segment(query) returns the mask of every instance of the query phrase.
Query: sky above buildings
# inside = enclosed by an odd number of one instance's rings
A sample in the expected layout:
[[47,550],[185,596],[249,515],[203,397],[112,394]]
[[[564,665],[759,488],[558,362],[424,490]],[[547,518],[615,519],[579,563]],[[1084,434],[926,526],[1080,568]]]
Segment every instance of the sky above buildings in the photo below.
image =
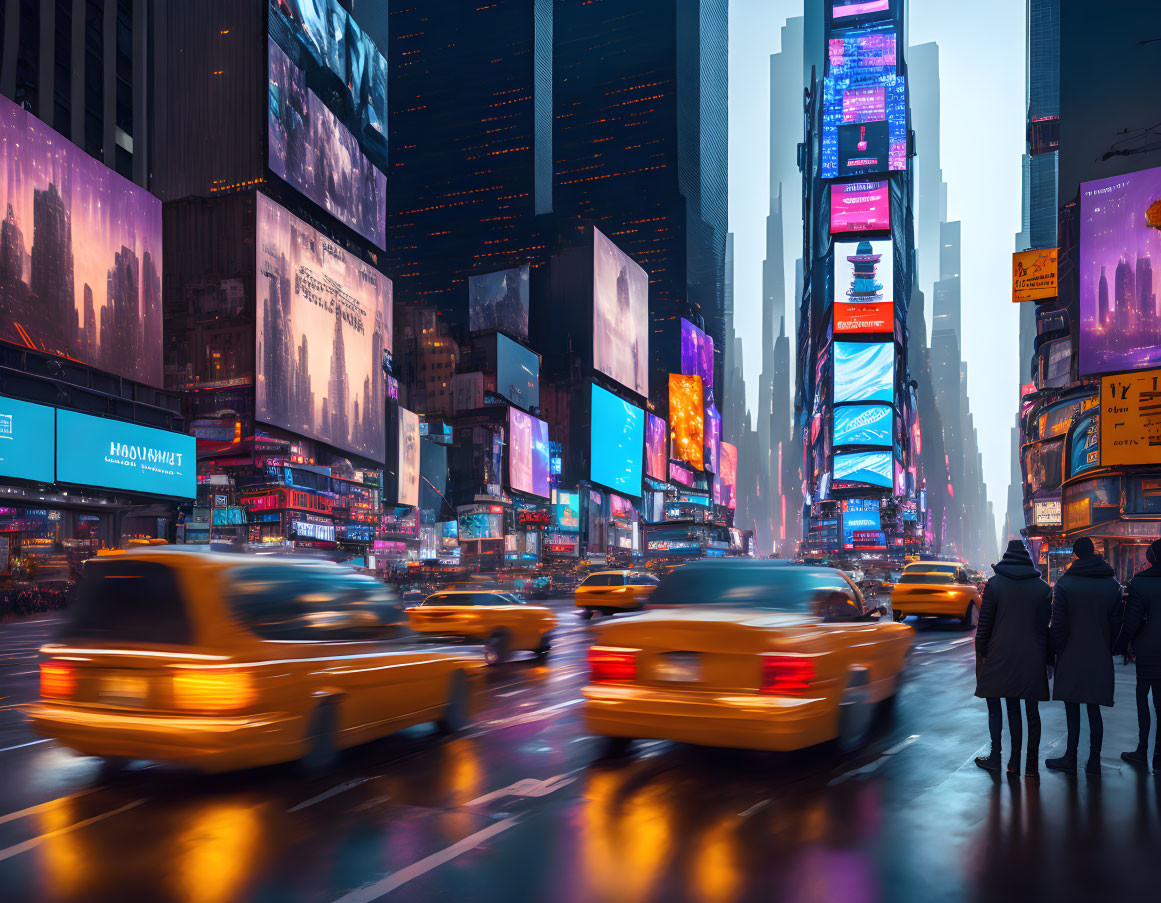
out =
[[[1016,0],[978,0],[971,4],[949,4],[944,0],[910,0],[910,45],[935,41],[940,45],[941,121],[941,165],[948,188],[948,219],[963,221],[961,270],[963,354],[968,373],[968,392],[983,458],[984,478],[1001,530],[1010,475],[1011,436],[1020,385],[1028,363],[1017,360],[1018,312],[1010,299],[1011,254],[1021,218],[1021,156],[1024,150],[1025,62],[1025,4]],[[735,238],[735,319],[737,333],[742,337],[748,408],[755,410],[761,364],[761,279],[769,198],[769,56],[780,50],[780,32],[787,18],[802,15],[804,0],[730,0],[730,152],[729,227]],[[793,212],[799,208],[798,198],[785,198],[785,208]],[[794,299],[787,298],[788,321],[793,322]],[[796,145],[801,134],[778,138]],[[801,84],[784,88],[801,93]],[[930,329],[930,298],[926,317]],[[793,273],[793,259],[785,262]]]

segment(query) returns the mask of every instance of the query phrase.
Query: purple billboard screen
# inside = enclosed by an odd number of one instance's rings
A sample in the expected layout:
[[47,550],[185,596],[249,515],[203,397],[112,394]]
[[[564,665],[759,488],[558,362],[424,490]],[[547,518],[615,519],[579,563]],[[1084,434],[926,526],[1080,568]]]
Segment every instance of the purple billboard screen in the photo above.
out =
[[304,75],[271,38],[268,42],[269,83],[268,90],[268,165],[273,172],[338,219],[381,248],[385,248],[386,208],[386,177],[363,153],[356,138],[306,84]]
[[720,415],[715,405],[711,404],[705,407],[704,464],[705,469],[715,474],[720,473],[720,456],[722,424]]
[[468,277],[469,297],[469,327],[471,331],[500,330],[523,340],[528,338],[530,297],[529,286],[529,266],[523,266],[490,273]]
[[646,460],[646,475],[659,480],[666,480],[668,459],[667,450],[667,442],[668,436],[666,420],[647,412],[646,419],[645,448]]
[[1161,323],[1157,303],[1158,287],[1150,261],[1161,258],[1161,175],[1161,166],[1128,174],[1081,184],[1080,193],[1079,287],[1080,293],[1079,376],[1161,366]]
[[832,0],[832,17],[837,20],[858,17],[870,14],[884,13],[889,12],[889,0]]
[[830,232],[834,234],[847,232],[886,231],[890,230],[890,203],[888,183],[884,181],[837,183],[831,185]]
[[3,168],[5,218],[0,226],[0,340],[75,360],[153,386],[162,386],[161,201],[100,163],[7,98],[0,98],[0,164]]
[[714,345],[712,337],[683,317],[680,321],[681,337],[681,372],[685,375],[696,375],[701,377],[704,388],[712,390],[714,371]]
[[641,396],[648,396],[648,296],[649,280],[646,272],[598,230],[594,228],[593,315],[593,367]]
[[549,453],[548,424],[516,408],[510,407],[508,412],[509,422],[509,448],[508,463],[509,485],[512,490],[546,498],[550,496],[549,475]]

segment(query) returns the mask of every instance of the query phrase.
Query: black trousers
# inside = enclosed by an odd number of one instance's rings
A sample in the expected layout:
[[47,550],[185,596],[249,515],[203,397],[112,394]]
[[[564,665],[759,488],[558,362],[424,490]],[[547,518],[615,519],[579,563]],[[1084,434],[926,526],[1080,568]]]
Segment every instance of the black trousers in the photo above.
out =
[[1161,757],[1161,679],[1151,679],[1138,677],[1136,683],[1136,700],[1139,730],[1139,744],[1143,749],[1147,749],[1150,729],[1149,694],[1152,690],[1152,700],[1157,719],[1157,732],[1154,753],[1154,757]]
[[[1103,722],[1100,705],[1087,704],[1087,710],[1090,734],[1090,757],[1099,757],[1103,743]],[[1080,721],[1080,703],[1065,702],[1067,734],[1067,749],[1070,754],[1075,755],[1079,745]]]
[[[1004,698],[1004,703],[1007,710],[1010,737],[1013,755],[1018,755],[1022,745],[1022,723],[1020,709],[1020,698]],[[1002,710],[1000,698],[987,698],[988,721],[992,752],[998,754],[1001,748],[1002,726]],[[1028,727],[1028,747],[1030,752],[1038,749],[1041,735],[1041,721],[1036,700],[1026,699],[1024,703]]]

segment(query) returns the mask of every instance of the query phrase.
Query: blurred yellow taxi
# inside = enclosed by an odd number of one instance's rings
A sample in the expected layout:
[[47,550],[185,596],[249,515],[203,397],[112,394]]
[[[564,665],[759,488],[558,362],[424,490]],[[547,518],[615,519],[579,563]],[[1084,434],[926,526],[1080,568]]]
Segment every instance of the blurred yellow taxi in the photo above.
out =
[[412,630],[422,634],[453,637],[483,642],[485,660],[489,665],[505,661],[512,650],[532,650],[540,660],[546,658],[551,647],[552,632],[558,622],[550,608],[526,603],[512,592],[501,590],[460,589],[437,592],[429,596],[418,606],[407,608],[407,616]]
[[436,721],[447,731],[462,728],[469,718],[471,677],[481,663],[455,651],[422,650],[400,639],[403,615],[384,586],[373,579],[324,562],[156,549],[87,561],[60,640],[41,647],[41,699],[28,710],[34,731],[86,755],[103,757],[111,767],[136,758],[177,764],[214,772],[299,760],[311,771],[326,769],[340,750],[421,722]]
[[960,618],[960,624],[969,630],[977,625],[981,600],[981,590],[961,563],[922,561],[907,565],[891,592],[891,606],[896,620],[900,621],[908,615]]
[[634,738],[665,739],[702,745],[789,751],[836,739],[844,750],[863,744],[878,706],[893,697],[901,685],[914,630],[883,617],[880,609],[868,611],[858,590],[845,575],[835,569],[736,560],[689,563],[663,578],[650,600],[658,609],[601,627],[588,654],[590,681],[583,691],[587,730],[621,745]]
[[657,577],[650,574],[627,570],[604,570],[591,573],[579,584],[574,592],[575,606],[581,610],[582,617],[590,618],[595,614],[611,615],[618,612],[640,611],[659,581]]

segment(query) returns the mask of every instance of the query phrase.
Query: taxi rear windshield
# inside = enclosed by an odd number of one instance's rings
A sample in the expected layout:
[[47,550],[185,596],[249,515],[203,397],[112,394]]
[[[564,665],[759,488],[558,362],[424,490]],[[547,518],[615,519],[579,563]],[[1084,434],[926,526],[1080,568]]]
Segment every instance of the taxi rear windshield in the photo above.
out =
[[788,566],[764,566],[704,567],[695,565],[678,568],[662,578],[650,597],[650,605],[698,605],[715,604],[757,608],[774,611],[798,613],[815,613],[818,603],[836,592],[852,596],[853,592],[839,572],[829,569]]
[[902,584],[954,584],[956,581],[954,572],[918,572],[914,573],[907,573],[902,576],[898,582]]
[[185,603],[171,567],[156,562],[119,559],[88,561],[77,587],[77,595],[61,633],[62,640],[111,640],[119,642],[187,645],[192,642],[192,631]]

